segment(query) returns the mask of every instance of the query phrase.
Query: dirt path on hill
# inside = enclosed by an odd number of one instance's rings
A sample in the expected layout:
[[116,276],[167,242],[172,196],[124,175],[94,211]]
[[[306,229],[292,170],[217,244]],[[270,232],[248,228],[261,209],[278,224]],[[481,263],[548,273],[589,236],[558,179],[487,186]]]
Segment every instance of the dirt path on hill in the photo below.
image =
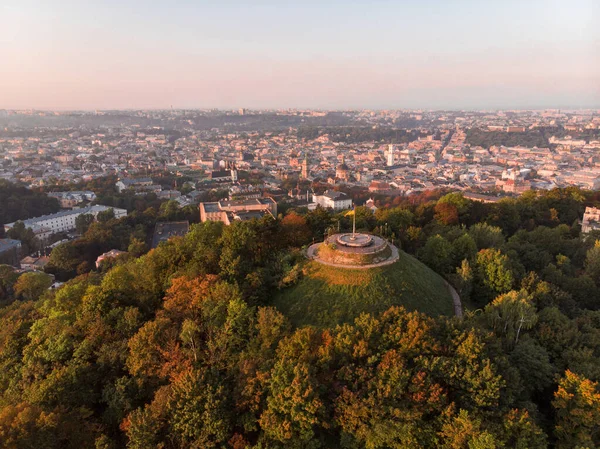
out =
[[455,315],[460,318],[464,317],[463,316],[463,312],[461,300],[455,288],[450,284],[446,281],[444,280],[446,286],[450,292],[453,300],[454,308]]

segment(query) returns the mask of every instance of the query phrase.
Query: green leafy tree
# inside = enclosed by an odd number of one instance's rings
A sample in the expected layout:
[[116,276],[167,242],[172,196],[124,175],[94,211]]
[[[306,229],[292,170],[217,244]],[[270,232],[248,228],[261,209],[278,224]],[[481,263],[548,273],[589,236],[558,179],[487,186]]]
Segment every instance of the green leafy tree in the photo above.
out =
[[440,447],[450,449],[494,449],[502,446],[495,436],[482,428],[482,421],[465,410],[460,410],[458,414],[449,418],[443,426],[440,434],[442,442]]
[[585,268],[586,274],[592,278],[596,284],[596,285],[600,285],[600,240],[596,240],[593,247],[587,251],[585,262]]
[[372,210],[365,206],[355,206],[354,212],[356,215],[356,228],[363,230],[369,230],[373,228],[375,224],[375,218]]
[[[378,225],[391,234],[393,232],[399,235],[402,231],[407,229],[413,222],[414,216],[410,210],[399,207],[393,208],[381,208],[377,209],[374,215]],[[387,229],[384,227],[387,223]]]
[[63,409],[57,408],[48,411],[37,405],[21,402],[14,405],[6,405],[0,409],[0,435],[2,435],[2,447],[9,449],[34,448],[45,449],[73,449],[93,446],[94,434],[90,426],[84,422],[83,417],[74,412],[70,413]]
[[94,221],[95,220],[93,215],[91,214],[80,214],[80,215],[76,217],[75,222],[76,230],[78,234],[83,235]]
[[107,210],[99,212],[96,217],[97,221],[101,223],[105,223],[115,218],[114,209],[111,208]]
[[521,332],[533,328],[537,321],[537,315],[535,306],[531,298],[525,290],[518,291],[512,291],[496,298],[492,303],[487,305],[485,309],[485,313],[493,329],[499,334],[504,336],[513,344],[518,343]]
[[497,249],[484,249],[479,251],[476,258],[475,275],[475,293],[479,303],[483,302],[487,302],[497,295],[510,291],[514,282],[514,277],[510,266],[508,257]]
[[474,262],[477,254],[477,246],[474,240],[470,235],[466,233],[455,239],[452,243],[452,256],[455,266],[458,266],[464,260]]
[[123,422],[121,428],[126,432],[127,438],[127,448],[132,449],[160,448],[165,446],[164,440],[168,435],[168,404],[171,391],[169,387],[163,387],[157,391],[152,402],[143,408],[139,408],[131,412]]
[[459,267],[457,267],[456,272],[450,279],[453,283],[455,287],[458,291],[459,295],[463,301],[467,301],[470,297],[472,292],[474,275],[472,270],[471,265],[467,259],[464,259]]
[[313,238],[317,241],[322,240],[326,230],[333,224],[332,215],[325,209],[319,206],[315,210],[307,213],[305,217],[308,225],[311,229]]
[[12,297],[14,290],[14,286],[19,276],[19,275],[12,266],[0,264],[0,301],[5,301]]
[[50,254],[50,256],[47,268],[50,270],[54,269],[68,273],[74,272],[82,260],[77,246],[71,242],[66,242],[55,247]]
[[144,254],[148,251],[148,245],[143,241],[136,238],[133,238],[130,243],[127,250],[129,254],[134,257],[139,257]]
[[466,213],[470,207],[471,203],[470,200],[466,199],[461,192],[452,192],[443,196],[438,200],[438,204],[448,204],[454,206],[459,214],[462,215]]
[[436,235],[429,238],[419,253],[419,256],[421,260],[437,272],[442,274],[450,272],[452,268],[452,245],[443,237],[439,235]]
[[26,219],[37,216],[58,212],[60,208],[58,200],[50,197],[43,193],[26,187],[24,185],[14,184],[4,179],[0,179],[0,225]]
[[558,440],[558,447],[562,448],[583,447],[594,447],[600,443],[600,428],[598,424],[600,420],[600,393],[598,384],[567,370],[559,382],[558,388],[554,395],[553,405],[556,415],[555,434]]
[[23,222],[18,221],[6,233],[7,237],[11,239],[20,240],[22,245],[22,250],[21,250],[23,254],[29,254],[34,251],[39,249],[40,245],[39,242],[31,228],[26,228]]
[[530,394],[537,392],[542,392],[552,384],[556,372],[555,368],[551,362],[548,352],[534,339],[529,337],[525,337],[518,342],[510,355],[510,362],[519,371],[523,384],[524,389]]
[[15,296],[24,300],[31,301],[36,300],[52,285],[52,281],[51,277],[44,273],[32,272],[21,274],[14,285]]
[[169,422],[175,436],[181,445],[206,448],[221,447],[231,436],[231,409],[226,392],[228,387],[223,384],[217,373],[198,371],[194,370],[181,377],[172,386],[172,392],[168,407],[170,418]]
[[260,425],[266,437],[294,448],[299,448],[303,447],[316,439],[315,429],[322,423],[322,416],[324,404],[320,398],[318,384],[314,375],[314,368],[307,363],[297,362],[283,359],[277,362],[272,370],[267,407],[260,418]]
[[179,214],[180,210],[179,203],[174,200],[170,200],[161,204],[159,212],[159,218],[166,221],[173,221],[179,219]]
[[509,198],[505,198],[491,205],[491,210],[485,221],[491,225],[499,227],[502,229],[504,234],[509,235],[513,234],[515,232],[523,225],[516,200]]
[[504,428],[502,433],[504,442],[504,447],[508,447],[518,449],[543,449],[547,448],[547,437],[542,430],[531,417],[529,413],[525,410],[512,409],[504,416],[503,423]]
[[501,227],[492,226],[486,223],[477,223],[469,228],[469,234],[474,240],[479,250],[487,248],[499,248],[504,244],[505,240]]

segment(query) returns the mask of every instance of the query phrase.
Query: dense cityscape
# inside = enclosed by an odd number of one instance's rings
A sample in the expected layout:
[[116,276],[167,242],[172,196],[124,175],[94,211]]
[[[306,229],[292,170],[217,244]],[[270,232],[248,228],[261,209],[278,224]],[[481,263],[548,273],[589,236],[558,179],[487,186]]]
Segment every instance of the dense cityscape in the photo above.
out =
[[0,8],[0,449],[600,449],[600,0],[273,1],[6,0]]
[[[57,200],[63,210],[54,217],[18,216],[43,244],[29,245],[43,261],[57,234],[75,232],[78,215],[94,215],[112,209],[118,219],[134,209],[99,204],[98,191],[77,190],[77,186],[101,179],[115,179],[114,192],[151,196],[159,202],[174,201],[173,207],[199,207],[199,219],[232,222],[270,215],[277,218],[277,208],[304,207],[312,211],[318,206],[335,210],[351,209],[355,203],[376,210],[378,204],[436,189],[463,192],[463,197],[490,203],[531,190],[548,190],[572,186],[593,191],[600,188],[600,111],[344,111],[238,111],[97,111],[93,112],[0,111],[0,154],[3,158],[0,178],[42,191]],[[15,248],[16,242],[4,245],[6,252]],[[4,224],[6,232],[15,225],[15,221]]]
[[[597,151],[600,147],[600,116],[597,111],[563,111],[559,110],[478,112],[464,111],[250,111],[242,109],[238,111],[98,111],[94,113],[18,111],[0,111],[0,149],[3,160],[0,177],[13,181],[18,180],[32,186],[78,182],[109,175],[125,178],[160,170],[192,176],[195,181],[219,180],[219,173],[234,167],[255,174],[261,182],[251,186],[263,190],[281,188],[282,181],[291,177],[332,185],[363,188],[382,194],[404,194],[442,187],[458,190],[503,194],[571,186],[592,190],[600,187]],[[239,189],[250,189],[249,183],[240,183]],[[210,182],[193,187],[210,188]],[[301,172],[305,159],[308,166],[306,172]]]
[[[0,234],[0,362],[0,379],[6,403],[0,423],[10,447],[127,447],[230,447],[234,449],[272,447],[468,447],[480,440],[482,447],[570,447],[597,441],[600,415],[600,326],[598,321],[600,273],[600,111],[253,111],[241,109],[233,111],[98,111],[92,112],[2,111],[0,135]],[[360,346],[374,360],[382,349],[387,354],[375,365],[356,354]],[[365,364],[362,380],[347,372],[348,363]],[[393,371],[400,370],[414,385],[405,390]],[[384,383],[389,395],[369,391],[371,382]],[[394,331],[408,336],[412,343],[395,343]],[[22,434],[14,420],[22,419],[31,429]],[[334,353],[324,356],[330,337],[336,341]],[[391,430],[385,437],[373,432],[378,425]],[[572,421],[572,407],[588,416]],[[421,356],[411,362],[403,360],[415,351]],[[425,406],[416,394],[431,395]],[[359,339],[346,348],[348,334]],[[84,344],[96,348],[82,357]],[[378,342],[366,343],[374,331]],[[95,331],[104,336],[88,341]],[[407,407],[413,415],[400,418]]]

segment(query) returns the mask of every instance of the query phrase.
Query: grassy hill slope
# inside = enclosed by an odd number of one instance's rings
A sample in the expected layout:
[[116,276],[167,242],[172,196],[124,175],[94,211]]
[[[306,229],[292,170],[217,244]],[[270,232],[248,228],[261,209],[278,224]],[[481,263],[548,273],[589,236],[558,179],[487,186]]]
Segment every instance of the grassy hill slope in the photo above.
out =
[[400,261],[386,267],[371,269],[346,269],[326,266],[313,261],[307,263],[304,270],[304,277],[295,285],[280,291],[275,300],[275,306],[298,326],[311,325],[326,327],[351,321],[363,312],[374,313],[382,312],[395,305],[402,305],[408,310],[417,310],[433,316],[442,314],[450,316],[453,312],[452,298],[441,277],[412,256],[400,251]]

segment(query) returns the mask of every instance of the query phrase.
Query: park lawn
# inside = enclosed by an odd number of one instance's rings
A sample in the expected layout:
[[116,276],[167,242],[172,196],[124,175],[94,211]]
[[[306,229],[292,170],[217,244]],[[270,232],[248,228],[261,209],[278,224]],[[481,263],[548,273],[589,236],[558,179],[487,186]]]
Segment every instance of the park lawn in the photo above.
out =
[[308,262],[304,271],[304,277],[295,285],[281,290],[275,299],[274,305],[297,326],[312,325],[319,327],[329,327],[352,321],[362,313],[378,314],[393,306],[403,306],[410,311],[416,310],[432,316],[453,314],[452,298],[442,278],[415,258],[401,251],[398,262],[381,268],[367,269],[347,269],[327,266],[314,261]]

